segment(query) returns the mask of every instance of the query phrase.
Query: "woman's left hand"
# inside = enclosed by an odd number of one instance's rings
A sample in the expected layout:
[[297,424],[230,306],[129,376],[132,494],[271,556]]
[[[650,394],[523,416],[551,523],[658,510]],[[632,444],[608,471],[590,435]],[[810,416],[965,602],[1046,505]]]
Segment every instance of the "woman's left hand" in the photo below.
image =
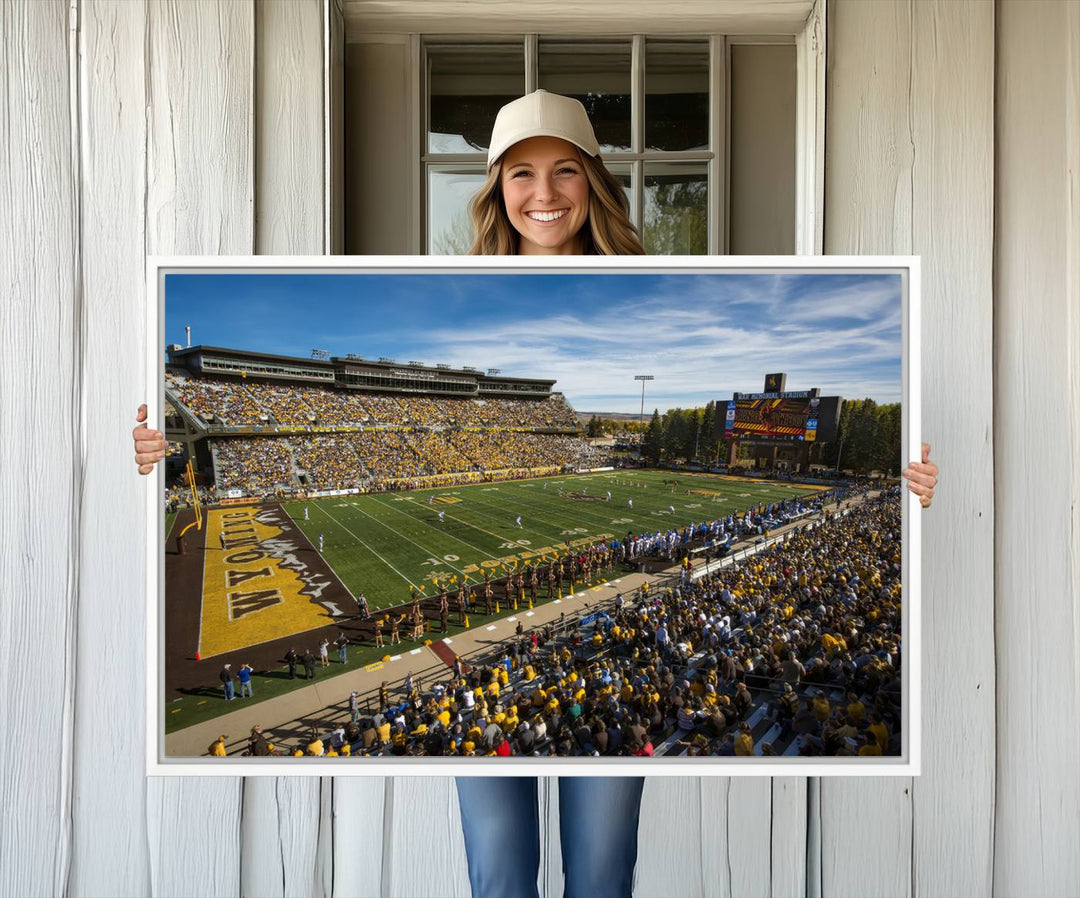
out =
[[908,488],[917,495],[923,508],[928,508],[931,504],[934,494],[938,476],[938,466],[929,460],[930,445],[922,442],[922,457],[921,462],[912,462],[902,472],[901,476],[908,480]]

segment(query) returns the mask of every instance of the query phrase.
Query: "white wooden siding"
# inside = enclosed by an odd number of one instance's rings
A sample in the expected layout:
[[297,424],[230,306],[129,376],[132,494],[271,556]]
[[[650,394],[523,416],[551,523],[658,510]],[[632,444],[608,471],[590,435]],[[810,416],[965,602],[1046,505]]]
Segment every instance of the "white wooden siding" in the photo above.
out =
[[910,253],[922,256],[923,430],[944,473],[940,495],[923,521],[923,776],[915,780],[821,781],[822,891],[823,895],[981,895],[991,893],[994,795],[994,667],[993,492],[993,168],[994,6],[983,3],[829,3],[825,253]]
[[1080,287],[1080,9],[1075,3],[1004,3],[999,6],[997,243],[995,261],[995,502],[998,508],[995,562],[997,585],[997,785],[994,843],[994,886],[1002,894],[1069,895],[1080,891],[1080,720],[1076,712],[1080,703]]
[[[174,2],[151,3],[147,6],[150,95],[148,99],[146,249],[149,254],[249,254],[254,250],[253,192],[253,119],[254,3],[243,0],[223,4]],[[243,782],[239,779],[156,778],[148,780],[146,814],[154,895],[195,895],[228,896],[241,894],[243,833]],[[287,827],[282,827],[282,839],[294,837]]]
[[[142,481],[134,475],[128,430],[142,398],[143,253],[326,252],[335,173],[325,109],[332,112],[341,23],[337,2],[13,0],[2,9],[0,293],[0,488],[8,502],[0,521],[0,714],[7,737],[0,745],[0,896],[403,896],[469,894],[453,780],[144,779]],[[637,895],[957,895],[1074,894],[1080,875],[1080,730],[1074,713],[1080,693],[1080,184],[1080,4],[834,1],[828,4],[825,251],[922,255],[924,430],[944,471],[939,496],[924,521],[924,774],[916,780],[648,780],[644,796]],[[556,784],[544,780],[541,885],[547,896],[561,895]]]
[[[6,737],[0,741],[0,880],[6,893],[30,896],[56,894],[64,885],[72,853],[70,821],[75,669],[78,607],[77,568],[83,454],[78,349],[82,296],[79,282],[76,180],[73,162],[77,136],[73,131],[67,5],[5,5],[0,19],[3,41],[1,73],[4,108],[0,120],[3,197],[0,207],[0,247],[3,281],[0,290],[0,349],[6,359],[0,381],[0,489],[8,506],[0,517],[0,648],[4,687],[0,692],[0,714]],[[27,389],[21,370],[33,371],[34,389]]]
[[[71,894],[137,896],[151,894],[151,858],[147,836],[147,783],[137,758],[145,752],[145,704],[138,671],[145,669],[144,562],[136,529],[145,527],[144,484],[130,477],[130,431],[136,406],[147,398],[142,387],[140,354],[126,350],[145,340],[145,305],[139,282],[143,278],[146,229],[148,102],[146,36],[148,9],[142,4],[90,2],[79,6],[80,162],[83,351],[79,371],[83,385],[81,420],[86,432],[79,557],[79,631],[76,655],[73,779]],[[23,383],[23,389],[38,389],[36,378]]]

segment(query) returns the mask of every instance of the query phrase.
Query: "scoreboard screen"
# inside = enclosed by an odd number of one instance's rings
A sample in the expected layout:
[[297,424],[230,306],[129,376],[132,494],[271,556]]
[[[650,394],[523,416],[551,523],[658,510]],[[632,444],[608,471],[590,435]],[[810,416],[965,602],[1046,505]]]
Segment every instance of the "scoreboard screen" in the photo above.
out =
[[834,438],[839,415],[839,397],[815,397],[806,398],[791,398],[785,397],[729,400],[718,403],[724,410],[723,436],[727,440],[748,437],[777,440],[814,441],[827,441]]

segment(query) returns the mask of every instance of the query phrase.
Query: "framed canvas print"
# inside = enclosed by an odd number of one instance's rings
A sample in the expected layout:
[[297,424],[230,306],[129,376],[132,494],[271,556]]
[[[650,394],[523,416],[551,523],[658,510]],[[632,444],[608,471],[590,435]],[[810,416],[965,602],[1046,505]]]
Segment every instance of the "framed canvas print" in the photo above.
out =
[[148,772],[169,775],[537,775],[910,775],[919,773],[919,504],[898,476],[907,460],[919,457],[918,259],[905,257],[456,257],[150,258],[147,273],[150,419],[169,439],[168,456],[148,480]]

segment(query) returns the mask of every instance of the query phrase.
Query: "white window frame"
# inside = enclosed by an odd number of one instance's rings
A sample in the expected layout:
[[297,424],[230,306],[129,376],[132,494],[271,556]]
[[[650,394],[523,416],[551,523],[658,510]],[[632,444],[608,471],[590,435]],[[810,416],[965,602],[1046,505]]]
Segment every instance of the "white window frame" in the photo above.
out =
[[[631,218],[640,227],[644,206],[643,169],[647,161],[706,161],[709,204],[707,249],[709,254],[727,254],[728,244],[729,120],[730,46],[743,43],[796,44],[796,255],[815,255],[823,252],[825,84],[825,0],[816,0],[799,30],[766,35],[712,34],[709,38],[709,137],[712,150],[657,154],[641,153],[644,134],[643,102],[632,102],[632,153],[611,154],[611,162],[631,162],[634,203]],[[475,163],[476,155],[427,153],[428,124],[426,43],[482,43],[522,41],[524,46],[526,92],[536,89],[539,37],[589,41],[626,35],[561,33],[555,28],[522,33],[453,34],[437,27],[445,21],[409,35],[411,82],[410,148],[413,202],[409,206],[410,251],[426,255],[429,240],[426,173],[428,163]],[[676,40],[695,36],[682,33],[669,34],[652,30],[632,35],[631,96],[643,98],[645,38]]]

